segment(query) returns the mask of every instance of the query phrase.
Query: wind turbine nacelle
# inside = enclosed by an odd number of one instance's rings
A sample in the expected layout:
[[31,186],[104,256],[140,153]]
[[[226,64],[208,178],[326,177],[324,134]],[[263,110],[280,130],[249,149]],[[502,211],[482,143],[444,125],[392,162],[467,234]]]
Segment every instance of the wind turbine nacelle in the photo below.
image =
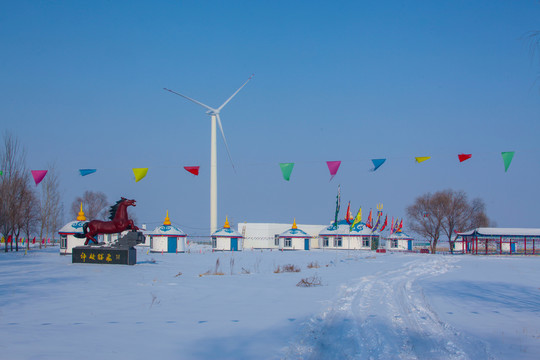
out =
[[211,115],[218,115],[219,113],[219,111],[217,110],[210,110],[206,112],[206,114]]

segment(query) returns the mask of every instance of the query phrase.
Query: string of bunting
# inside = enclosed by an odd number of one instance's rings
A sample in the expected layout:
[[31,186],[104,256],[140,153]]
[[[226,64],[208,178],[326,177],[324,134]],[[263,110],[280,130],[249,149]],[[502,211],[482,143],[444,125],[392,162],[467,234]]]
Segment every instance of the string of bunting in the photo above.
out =
[[[290,181],[292,173],[295,163],[291,162],[289,163],[279,163],[283,178],[287,181]],[[341,165],[341,161],[328,161],[326,162],[330,175],[330,181],[335,177]],[[515,153],[513,150],[508,152],[502,152],[501,154],[503,161],[505,172],[507,172],[513,159]],[[47,173],[47,170],[30,170],[36,186],[43,181]],[[138,182],[146,177],[149,168],[132,168],[134,176],[135,182]],[[387,158],[380,158],[378,159],[371,159],[373,167],[370,171],[375,172],[386,162]],[[184,166],[184,169],[195,176],[199,175],[200,166]],[[93,174],[97,172],[97,169],[79,169],[80,175],[84,177]],[[472,158],[472,154],[457,154],[460,163],[468,160]],[[415,158],[416,163],[422,163],[432,158],[429,156],[421,156]],[[4,176],[3,170],[0,170],[0,176]]]

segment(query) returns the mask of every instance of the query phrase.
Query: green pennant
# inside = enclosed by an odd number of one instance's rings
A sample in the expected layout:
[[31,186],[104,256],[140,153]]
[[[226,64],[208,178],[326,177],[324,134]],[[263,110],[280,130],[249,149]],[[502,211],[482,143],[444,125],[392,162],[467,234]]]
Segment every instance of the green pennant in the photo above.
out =
[[294,165],[294,163],[280,163],[280,167],[283,175],[283,178],[287,181],[289,181]]
[[506,173],[511,163],[514,156],[515,152],[511,151],[513,152],[503,152],[501,153],[503,158],[505,169],[505,171]]

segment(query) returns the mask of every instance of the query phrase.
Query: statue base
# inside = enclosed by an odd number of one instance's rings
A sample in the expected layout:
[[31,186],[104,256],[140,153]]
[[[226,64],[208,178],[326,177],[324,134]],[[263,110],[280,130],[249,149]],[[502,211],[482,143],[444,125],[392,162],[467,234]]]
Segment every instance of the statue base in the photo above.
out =
[[72,248],[72,263],[108,264],[131,265],[136,265],[136,249],[133,247],[122,247],[100,246],[93,245],[95,246],[80,246]]

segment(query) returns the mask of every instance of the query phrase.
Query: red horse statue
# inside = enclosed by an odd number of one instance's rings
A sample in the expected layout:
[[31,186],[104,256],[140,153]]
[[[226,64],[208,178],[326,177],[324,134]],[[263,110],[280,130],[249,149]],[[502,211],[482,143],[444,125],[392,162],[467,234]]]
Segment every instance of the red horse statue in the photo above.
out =
[[98,234],[105,234],[120,233],[128,229],[131,229],[135,231],[140,229],[134,225],[133,221],[128,218],[127,207],[130,206],[136,206],[136,201],[127,199],[122,197],[115,205],[111,206],[109,221],[93,220],[84,224],[83,227],[83,233],[79,236],[86,238],[85,245],[88,245],[89,241],[93,241],[95,244],[99,244],[95,237]]

